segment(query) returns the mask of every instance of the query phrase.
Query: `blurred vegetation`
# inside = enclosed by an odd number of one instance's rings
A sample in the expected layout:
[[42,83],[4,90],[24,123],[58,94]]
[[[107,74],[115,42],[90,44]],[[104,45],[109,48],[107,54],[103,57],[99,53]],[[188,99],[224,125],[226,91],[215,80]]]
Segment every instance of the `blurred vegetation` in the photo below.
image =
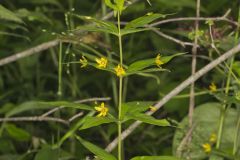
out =
[[[62,103],[46,106],[35,103],[41,101],[66,101],[71,102],[94,97],[111,97],[110,101],[106,102],[110,108],[111,113],[117,116],[117,77],[112,75],[108,72],[89,66],[81,69],[81,64],[73,64],[68,62],[79,61],[83,55],[87,57],[95,56],[99,53],[109,58],[118,59],[118,39],[106,33],[79,31],[69,32],[85,24],[90,24],[78,18],[74,14],[94,17],[100,19],[112,11],[105,5],[103,0],[0,0],[0,59],[7,57],[45,42],[57,39],[64,41],[62,48],[63,52],[62,93],[60,98],[58,94],[58,66],[59,46],[52,47],[44,51],[0,67],[0,117],[17,116],[38,116],[43,114],[53,107],[62,105]],[[182,159],[209,159],[214,160],[233,159],[237,160],[240,156],[240,141],[239,134],[237,140],[235,135],[240,115],[239,89],[240,65],[240,58],[238,53],[233,61],[233,71],[237,78],[231,78],[230,91],[226,96],[224,92],[229,69],[224,63],[203,76],[196,82],[195,89],[197,94],[195,103],[196,109],[194,119],[197,123],[193,131],[191,144],[184,148]],[[143,101],[156,102],[191,75],[192,46],[182,46],[151,31],[145,31],[123,37],[124,64],[128,65],[139,60],[156,57],[159,52],[163,56],[170,56],[176,53],[185,53],[162,66],[171,72],[157,72],[146,75],[132,75],[124,79],[123,100],[127,102],[136,101]],[[65,134],[72,130],[73,126],[79,123],[88,114],[94,114],[83,111],[84,116],[77,119],[70,125],[53,122],[1,122],[0,135],[0,160],[23,160],[70,159],[74,160],[93,159],[94,155],[81,143],[73,136],[68,137],[60,147],[55,147]],[[147,155],[151,156],[166,155],[175,155],[178,146],[188,130],[187,118],[189,103],[189,88],[186,88],[180,95],[173,98],[154,114],[155,118],[166,118],[172,121],[180,122],[178,127],[164,127],[142,124],[124,141],[123,154],[126,160],[136,156]],[[175,1],[159,0],[151,0],[151,5],[146,0],[141,0],[127,7],[121,15],[122,22],[127,22],[150,13],[159,13],[165,15],[165,18],[159,18],[156,22],[164,19],[182,17],[196,17],[196,0],[179,0]],[[201,17],[221,17],[230,9],[229,19],[236,22],[239,18],[239,2],[235,0],[203,0],[201,4]],[[235,25],[224,21],[216,21],[212,27],[214,40],[217,47],[221,54],[232,48],[239,42],[239,37],[235,35],[239,30]],[[117,136],[117,126],[113,124],[105,124],[86,130],[75,131],[82,138],[104,148]],[[209,25],[204,21],[200,21],[200,28],[202,32],[200,36],[197,63],[197,70],[201,68],[220,55],[211,47],[211,40],[209,32]],[[194,21],[179,21],[156,26],[162,32],[185,42],[193,42],[191,35],[194,31]],[[218,134],[221,105],[227,101],[227,106],[221,146],[210,153],[205,153],[202,144],[207,142],[211,134]],[[73,107],[61,109],[53,114],[54,117],[63,118],[69,118],[80,112]],[[209,86],[213,81],[218,88],[216,93],[209,91]],[[123,125],[124,130],[134,121],[132,119]],[[233,145],[237,143],[236,154],[232,155]],[[116,18],[112,16],[109,21],[116,22]],[[93,100],[87,106],[96,106]],[[114,149],[112,154],[117,156],[117,149]]]

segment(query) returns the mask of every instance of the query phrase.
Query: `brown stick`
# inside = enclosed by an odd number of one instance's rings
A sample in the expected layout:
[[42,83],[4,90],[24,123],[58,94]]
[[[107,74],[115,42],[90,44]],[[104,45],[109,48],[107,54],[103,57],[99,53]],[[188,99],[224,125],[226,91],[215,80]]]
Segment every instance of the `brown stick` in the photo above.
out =
[[239,25],[238,23],[227,18],[228,14],[229,16],[230,10],[229,10],[221,17],[201,17],[195,18],[197,17],[183,17],[168,19],[157,22],[150,25],[151,27],[155,27],[155,26],[167,23],[182,21],[206,21],[210,20],[215,21],[224,21],[232,24],[236,26],[240,26]]
[[65,120],[58,118],[50,117],[46,117],[35,116],[31,117],[14,117],[4,118],[0,118],[0,122],[15,122],[30,121],[50,121],[57,122],[67,125],[69,125],[69,122]]
[[46,42],[39,45],[35,47],[29,49],[22,52],[17,53],[11,56],[4,58],[0,60],[0,66],[2,66],[9,63],[13,62],[17,60],[31,55],[35,53],[40,52],[52,47],[56,46],[59,42],[58,40],[51,40],[53,41]]
[[[195,22],[195,34],[194,45],[192,49],[192,68],[191,75],[194,75],[196,71],[197,58],[197,54],[198,38],[198,34],[197,36],[199,29],[199,22],[197,19]],[[189,114],[188,112],[189,120],[189,128],[192,128],[193,119],[193,115],[195,103],[195,82],[196,81],[192,82],[190,89],[189,107]],[[200,2],[202,1],[198,0],[197,0],[197,4],[196,9],[197,7],[196,14],[196,18],[199,18],[200,16]],[[191,139],[191,134],[190,136],[189,141],[190,143]]]
[[[180,93],[180,92],[188,86],[193,82],[197,80],[202,76],[224,61],[229,58],[235,54],[240,51],[240,42],[239,44],[230,50],[226,52],[222,55],[198,71],[193,75],[192,75],[180,84],[174,89],[165,96],[155,105],[156,109],[159,109],[173,97]],[[138,121],[136,121],[125,130],[122,134],[122,139],[124,139],[132,133],[142,122]],[[110,152],[111,151],[116,147],[117,143],[117,138],[115,138],[106,148],[106,150]],[[154,112],[148,112],[145,114],[150,115],[154,114],[152,113]]]
[[174,42],[179,44],[183,47],[185,48],[187,46],[193,46],[194,44],[189,42],[185,42],[170,36],[160,31],[155,28],[150,29],[160,36]]

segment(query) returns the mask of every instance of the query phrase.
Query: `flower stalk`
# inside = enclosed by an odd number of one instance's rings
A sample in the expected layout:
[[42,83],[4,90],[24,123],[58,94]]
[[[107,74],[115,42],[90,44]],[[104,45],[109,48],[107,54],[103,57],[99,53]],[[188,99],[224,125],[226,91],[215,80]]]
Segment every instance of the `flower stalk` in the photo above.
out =
[[[118,104],[119,102],[118,107],[118,111],[119,109],[118,114],[118,160],[122,160],[122,135],[121,131],[122,132],[121,115],[122,99],[122,94],[123,82],[123,78],[121,74],[117,76],[119,76],[119,91]],[[124,71],[122,67],[123,66],[123,62],[122,43],[121,30],[120,21],[120,14],[119,10],[117,14],[118,26],[118,32],[119,48],[120,60],[120,64],[118,68],[122,68],[123,72]]]

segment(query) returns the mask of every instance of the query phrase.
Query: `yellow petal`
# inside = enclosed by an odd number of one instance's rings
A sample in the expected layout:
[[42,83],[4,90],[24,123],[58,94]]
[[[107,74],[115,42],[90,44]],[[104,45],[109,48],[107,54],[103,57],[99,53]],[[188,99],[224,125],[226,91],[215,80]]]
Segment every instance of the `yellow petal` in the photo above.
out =
[[97,117],[101,117],[102,116],[102,112],[100,112],[97,116]]
[[95,107],[95,110],[100,111],[103,109],[100,107]]

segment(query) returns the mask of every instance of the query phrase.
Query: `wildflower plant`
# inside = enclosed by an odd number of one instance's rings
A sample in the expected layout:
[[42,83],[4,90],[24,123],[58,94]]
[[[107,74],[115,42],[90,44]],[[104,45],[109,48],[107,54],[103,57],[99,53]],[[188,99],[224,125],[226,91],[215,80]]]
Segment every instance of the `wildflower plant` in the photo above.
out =
[[[83,54],[79,62],[71,62],[74,63],[80,63],[81,69],[89,66],[112,73],[118,80],[118,105],[117,116],[112,112],[113,108],[107,105],[103,102],[94,108],[98,113],[97,115],[91,114],[85,118],[79,126],[81,130],[86,129],[108,123],[116,123],[118,130],[118,158],[100,148],[94,144],[88,142],[78,135],[74,135],[85,147],[99,158],[109,160],[123,160],[122,154],[124,153],[123,148],[122,137],[123,123],[132,120],[141,121],[145,123],[151,124],[164,127],[172,125],[165,119],[157,119],[152,116],[144,114],[145,111],[155,112],[157,110],[152,102],[141,101],[133,102],[123,102],[123,79],[131,75],[155,72],[159,72],[168,71],[162,67],[174,57],[184,54],[185,53],[179,53],[168,56],[164,56],[157,54],[155,58],[145,59],[136,61],[129,65],[125,64],[124,57],[123,43],[122,38],[131,34],[150,30],[152,28],[146,27],[148,24],[160,18],[166,17],[164,15],[157,13],[149,13],[141,17],[135,19],[129,22],[123,27],[121,25],[121,15],[127,7],[125,4],[125,0],[116,0],[113,2],[109,0],[105,0],[105,4],[112,9],[117,20],[117,26],[113,22],[101,20],[88,16],[83,16],[72,13],[70,15],[84,21],[92,23],[94,25],[86,25],[78,26],[77,29],[71,30],[69,34],[74,34],[81,31],[98,32],[108,34],[113,36],[117,39],[118,45],[118,51],[117,51],[119,59],[114,59],[95,50],[96,55]],[[66,138],[66,137],[61,139],[58,145],[62,144]],[[161,159],[161,156],[157,157]]]

